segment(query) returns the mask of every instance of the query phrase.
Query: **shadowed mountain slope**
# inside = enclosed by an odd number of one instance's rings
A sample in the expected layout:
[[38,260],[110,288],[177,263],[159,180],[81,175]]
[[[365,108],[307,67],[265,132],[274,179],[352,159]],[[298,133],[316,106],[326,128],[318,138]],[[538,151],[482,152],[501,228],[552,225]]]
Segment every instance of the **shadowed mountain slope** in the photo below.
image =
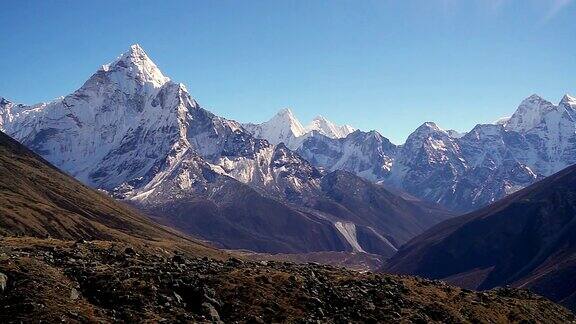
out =
[[576,239],[576,165],[557,173],[482,210],[443,222],[407,243],[389,263],[386,270],[391,272],[413,274],[435,279],[442,279],[469,288],[487,289],[497,286],[510,285],[530,289],[574,309],[576,308]]

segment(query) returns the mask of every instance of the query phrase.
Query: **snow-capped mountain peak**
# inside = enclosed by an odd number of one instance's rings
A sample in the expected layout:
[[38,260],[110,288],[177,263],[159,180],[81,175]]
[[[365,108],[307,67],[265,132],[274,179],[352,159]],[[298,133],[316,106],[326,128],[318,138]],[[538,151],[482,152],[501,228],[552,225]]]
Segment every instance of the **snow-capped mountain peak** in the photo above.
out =
[[281,127],[281,125],[286,125],[294,136],[297,137],[302,136],[306,131],[300,122],[294,115],[290,108],[284,108],[277,113],[269,122],[272,126]]
[[[102,66],[76,92],[51,102],[29,106],[9,104],[0,104],[0,129],[20,140],[48,160],[85,183],[96,187],[110,189],[126,181],[142,177],[160,160],[163,154],[167,154],[186,131],[185,117],[189,110],[196,107],[195,101],[190,98],[183,86],[170,81],[158,68],[139,45],[132,45],[129,50],[110,63]],[[149,144],[137,146],[140,142]]]
[[574,97],[568,94],[565,94],[561,100],[559,104],[561,106],[568,107],[572,109],[576,110],[576,97]]
[[443,130],[439,127],[438,127],[436,123],[432,122],[425,122],[419,126],[414,132],[414,133],[418,134],[426,134],[432,132],[443,132]]
[[305,139],[311,137],[314,132],[332,139],[344,138],[356,130],[348,125],[339,126],[321,116],[315,117],[305,128],[288,107],[281,110],[272,118],[268,121],[260,124],[256,124],[248,123],[243,125],[251,134],[257,138],[265,139],[272,144],[284,143],[288,147],[294,150],[298,149]]
[[555,105],[535,94],[534,94],[524,100],[523,100],[515,112],[505,124],[506,129],[521,132],[525,132],[535,127],[541,123],[543,118],[547,113],[556,109]]
[[146,53],[138,44],[130,46],[129,50],[116,59],[114,62],[102,66],[101,71],[106,72],[116,80],[114,81],[121,81],[122,78],[126,77],[133,78],[143,83],[151,84],[155,89],[160,87],[170,80],[168,77],[164,76],[157,66],[149,57]]
[[307,132],[300,122],[294,115],[291,109],[285,108],[281,110],[273,117],[269,120],[260,124],[253,124],[249,123],[243,125],[245,129],[249,131],[254,137],[258,138],[265,139],[272,144],[276,145],[282,143],[291,148],[297,147],[297,146],[301,139]]
[[340,126],[328,120],[324,117],[319,115],[320,116],[315,117],[306,128],[306,132],[316,131],[322,134],[331,138],[343,138],[354,131],[355,129],[348,125],[344,125]]
[[453,138],[450,137],[448,133],[439,127],[433,122],[425,122],[420,126],[411,134],[410,134],[405,143],[403,148],[404,152],[407,152],[407,159],[411,159],[413,154],[423,147],[433,150],[440,150],[442,151],[449,147],[453,146]]

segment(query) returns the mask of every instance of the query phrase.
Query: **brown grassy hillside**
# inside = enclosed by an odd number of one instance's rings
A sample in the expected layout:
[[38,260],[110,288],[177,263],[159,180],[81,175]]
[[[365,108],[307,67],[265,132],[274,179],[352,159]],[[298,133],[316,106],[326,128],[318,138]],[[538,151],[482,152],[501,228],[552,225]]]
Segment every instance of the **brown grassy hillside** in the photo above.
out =
[[220,253],[200,241],[195,241],[175,231],[159,225],[148,219],[129,207],[85,186],[71,177],[63,173],[14,140],[0,132],[0,236],[30,236],[44,238],[48,237],[66,240],[119,240],[145,244],[153,242],[184,245],[188,250],[212,254]]

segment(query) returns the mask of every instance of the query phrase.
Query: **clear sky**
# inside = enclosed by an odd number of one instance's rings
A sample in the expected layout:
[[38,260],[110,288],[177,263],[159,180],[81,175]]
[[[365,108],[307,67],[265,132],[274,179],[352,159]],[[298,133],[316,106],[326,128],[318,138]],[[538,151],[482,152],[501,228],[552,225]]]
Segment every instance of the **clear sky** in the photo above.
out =
[[175,81],[184,83],[201,105],[222,116],[242,121],[265,121],[281,108],[290,107],[304,124],[319,113],[338,123],[347,123],[365,130],[376,129],[394,142],[401,143],[417,126],[426,121],[434,121],[446,129],[467,130],[477,123],[491,122],[499,117],[511,114],[522,99],[535,92],[556,103],[564,93],[576,93],[576,0],[482,0],[278,1],[47,1],[17,1],[5,0],[0,3],[2,19],[0,30],[0,95],[15,101],[31,104],[68,94],[80,86],[99,66],[112,60],[134,43],[139,43],[165,74]]

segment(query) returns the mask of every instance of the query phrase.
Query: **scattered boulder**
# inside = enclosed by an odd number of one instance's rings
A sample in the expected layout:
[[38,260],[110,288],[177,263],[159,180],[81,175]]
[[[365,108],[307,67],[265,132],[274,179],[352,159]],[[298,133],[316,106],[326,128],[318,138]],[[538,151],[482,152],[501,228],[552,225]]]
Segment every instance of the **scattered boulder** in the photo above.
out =
[[220,316],[218,312],[214,307],[212,304],[206,302],[202,304],[202,307],[205,314],[208,318],[210,320],[213,322],[217,323],[221,323],[222,322],[220,318]]
[[124,250],[124,254],[129,256],[133,256],[137,254],[136,253],[134,249],[130,247],[128,247]]
[[8,281],[8,277],[4,274],[0,272],[0,293],[4,292],[5,288],[6,289]]
[[72,287],[70,294],[70,298],[73,300],[77,300],[80,296],[80,294],[77,289],[73,288]]
[[[316,264],[299,264],[284,262],[255,262],[237,259],[219,260],[178,254],[167,259],[168,254],[160,255],[155,251],[100,247],[96,244],[81,247],[71,243],[70,248],[47,249],[32,246],[3,252],[7,256],[0,259],[0,293],[0,323],[13,321],[36,322],[46,314],[54,315],[43,322],[58,322],[64,319],[70,322],[82,322],[95,316],[98,322],[162,322],[265,323],[278,322],[323,323],[430,322],[498,322],[506,318],[514,322],[534,322],[557,323],[574,322],[574,316],[565,309],[529,292],[507,288],[479,293],[454,287],[435,281],[376,273],[361,273],[341,268]],[[50,287],[67,287],[62,298],[53,298],[56,290]],[[19,289],[6,289],[8,277],[1,273],[10,273],[10,286]]]
[[185,259],[181,255],[177,254],[172,257],[172,262],[178,264],[183,264],[185,263]]
[[183,301],[182,297],[178,294],[179,293],[174,292],[174,296],[177,302],[178,303],[182,303]]

